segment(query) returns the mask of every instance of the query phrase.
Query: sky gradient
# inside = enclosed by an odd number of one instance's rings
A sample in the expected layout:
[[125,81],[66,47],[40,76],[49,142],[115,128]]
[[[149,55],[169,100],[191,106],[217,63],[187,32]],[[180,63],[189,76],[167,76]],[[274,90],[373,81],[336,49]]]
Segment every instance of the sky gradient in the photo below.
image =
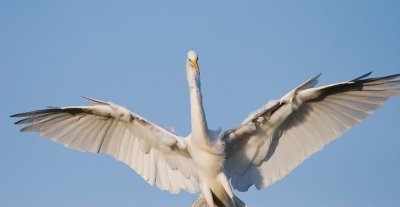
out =
[[[0,131],[0,206],[17,207],[97,207],[188,206],[199,196],[186,193],[173,195],[149,185],[128,167],[109,156],[73,151],[39,137],[37,133],[19,133],[20,126],[15,126],[11,114],[54,106],[82,105],[87,104],[80,96],[87,96],[119,104],[156,123],[173,127],[180,134],[186,136],[190,131],[189,101],[185,70],[186,51],[193,49],[198,52],[204,102],[209,127],[227,129],[237,126],[247,115],[272,99],[278,99],[292,89],[316,74],[322,73],[319,86],[352,79],[373,70],[373,77],[400,73],[400,1],[393,0],[381,1],[362,0],[336,1],[226,1],[113,1],[93,0],[49,1],[1,0],[0,5],[0,88],[1,92]],[[400,202],[400,144],[399,133],[400,97],[394,97],[368,119],[317,153],[277,183],[258,192],[253,186],[247,193],[234,192],[252,207],[270,206],[279,207],[353,207],[398,206]]]

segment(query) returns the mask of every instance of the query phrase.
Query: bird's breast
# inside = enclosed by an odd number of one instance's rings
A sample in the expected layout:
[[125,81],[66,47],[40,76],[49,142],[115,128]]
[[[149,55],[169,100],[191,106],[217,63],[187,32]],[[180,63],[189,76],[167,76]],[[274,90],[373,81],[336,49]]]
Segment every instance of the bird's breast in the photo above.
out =
[[218,173],[222,171],[222,168],[224,160],[224,156],[222,152],[220,152],[224,150],[216,143],[209,143],[198,141],[195,140],[197,139],[193,139],[191,143],[190,150],[192,158],[199,171],[200,171],[199,174],[212,174],[216,176]]

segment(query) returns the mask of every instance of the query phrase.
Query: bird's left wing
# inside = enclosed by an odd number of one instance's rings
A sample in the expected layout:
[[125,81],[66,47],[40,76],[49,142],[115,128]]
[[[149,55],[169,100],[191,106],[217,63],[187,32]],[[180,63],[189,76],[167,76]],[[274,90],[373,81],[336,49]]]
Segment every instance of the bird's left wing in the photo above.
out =
[[395,80],[400,74],[385,77],[364,79],[369,73],[351,81],[315,88],[319,75],[306,82],[289,93],[279,100],[270,104],[249,116],[239,127],[226,131],[222,137],[226,147],[226,158],[225,167],[234,188],[240,191],[247,191],[252,184],[258,189],[265,187],[282,178],[312,154],[322,149],[324,145],[338,137],[368,116],[385,101],[392,96],[400,93],[400,89],[392,87],[400,85],[400,80]]
[[132,168],[146,180],[151,185],[156,184],[161,190],[167,190],[172,193],[179,193],[180,189],[184,189],[189,192],[194,193],[198,191],[198,178],[190,155],[188,151],[188,140],[184,139],[165,129],[152,123],[122,107],[112,103],[108,103],[93,99],[87,98],[95,105],[89,106],[83,106],[52,108],[17,114],[11,117],[25,117],[15,124],[30,124],[21,130],[22,132],[29,131],[38,131],[42,137],[46,137],[69,148],[81,151],[110,154],[127,165]]

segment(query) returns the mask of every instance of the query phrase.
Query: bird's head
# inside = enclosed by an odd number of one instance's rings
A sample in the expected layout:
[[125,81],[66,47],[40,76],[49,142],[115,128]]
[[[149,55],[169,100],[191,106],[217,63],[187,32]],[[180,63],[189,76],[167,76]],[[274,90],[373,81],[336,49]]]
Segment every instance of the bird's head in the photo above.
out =
[[187,72],[192,71],[194,71],[198,76],[200,72],[199,70],[198,61],[198,56],[196,52],[192,50],[191,49],[188,53],[187,62],[187,68],[189,71]]
[[189,84],[189,88],[200,88],[200,73],[198,63],[198,56],[196,52],[192,50],[191,49],[188,53],[186,64],[186,69],[188,82]]

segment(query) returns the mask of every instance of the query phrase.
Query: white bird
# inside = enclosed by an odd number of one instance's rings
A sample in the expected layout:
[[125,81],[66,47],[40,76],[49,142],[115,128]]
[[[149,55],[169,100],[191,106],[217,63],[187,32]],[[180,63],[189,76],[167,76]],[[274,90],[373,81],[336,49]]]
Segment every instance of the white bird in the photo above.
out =
[[400,89],[394,87],[400,85],[399,74],[384,77],[365,79],[370,73],[350,81],[315,88],[319,74],[293,90],[277,101],[273,101],[250,115],[236,128],[225,131],[213,131],[208,128],[202,102],[198,57],[195,51],[189,51],[186,63],[186,69],[190,95],[192,132],[186,137],[182,137],[145,119],[121,106],[108,102],[87,98],[93,105],[51,108],[16,114],[11,117],[25,117],[15,124],[30,124],[20,131],[38,131],[41,135],[65,146],[80,151],[109,154],[132,168],[150,184],[175,194],[182,189],[192,193],[201,192],[200,196],[191,206],[196,207],[204,206],[211,207],[241,207],[247,205],[233,194],[232,187],[239,191],[247,191],[252,184],[258,189],[268,186],[286,175],[311,155],[367,117],[384,102],[392,96],[400,93]]

